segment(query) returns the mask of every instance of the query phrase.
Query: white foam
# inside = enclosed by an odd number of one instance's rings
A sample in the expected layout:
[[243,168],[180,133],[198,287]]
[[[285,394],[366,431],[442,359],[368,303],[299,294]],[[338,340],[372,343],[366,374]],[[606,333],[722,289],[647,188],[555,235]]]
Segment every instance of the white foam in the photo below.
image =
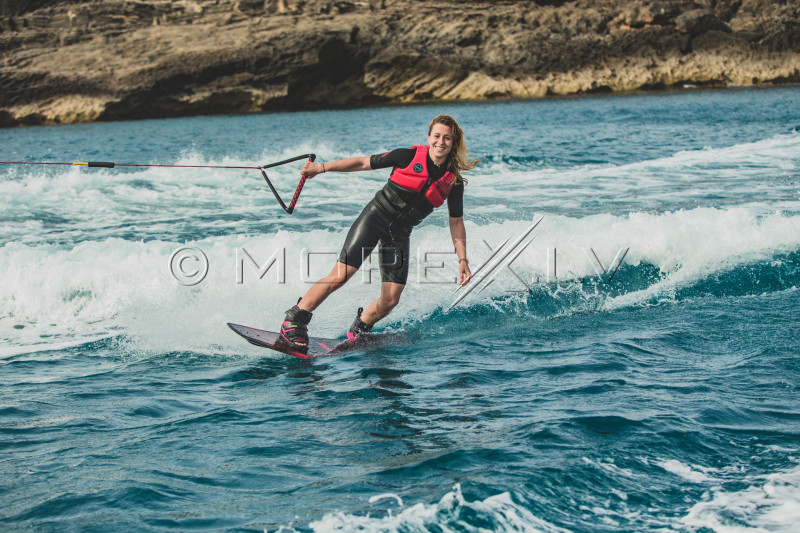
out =
[[782,533],[795,533],[800,523],[800,466],[789,470],[758,477],[750,480],[752,485],[745,489],[736,491],[727,491],[719,486],[708,493],[702,502],[696,503],[682,519],[682,523],[694,529],[706,528],[717,533],[759,533],[763,532]]
[[691,208],[706,198],[726,199],[722,205],[743,203],[769,209],[795,209],[799,191],[793,175],[800,166],[800,134],[794,133],[775,135],[767,139],[724,147],[682,151],[655,159],[619,165],[586,164],[567,169],[547,167],[533,170],[514,168],[499,162],[477,168],[470,186],[472,193],[480,197],[491,197],[504,201],[511,194],[518,200],[527,196],[519,193],[529,187],[531,202],[541,209],[577,208],[596,198],[608,205],[635,203],[640,208],[668,206]]
[[429,505],[420,503],[404,509],[397,513],[379,517],[354,515],[340,512],[327,514],[320,520],[311,522],[308,527],[319,533],[343,531],[383,532],[400,531],[429,531],[433,525],[438,530],[448,532],[485,530],[465,522],[459,515],[458,509],[467,508],[482,518],[481,522],[491,521],[494,531],[512,531],[529,533],[546,532],[562,533],[567,531],[534,516],[530,511],[515,503],[507,492],[490,497],[482,501],[467,502],[462,493],[460,485],[456,485],[453,490],[445,495],[438,503]]
[[386,493],[384,494],[376,495],[369,498],[369,503],[372,504],[383,500],[392,499],[401,507],[403,507],[403,502],[401,497],[393,493]]
[[[181,286],[170,274],[169,257],[185,243],[161,241],[133,242],[115,237],[72,245],[9,243],[0,248],[0,269],[5,275],[0,291],[0,340],[14,347],[10,353],[20,353],[44,344],[74,343],[84,339],[123,334],[146,350],[241,350],[241,343],[225,329],[228,321],[267,327],[278,323],[289,306],[332,267],[346,232],[313,229],[300,231],[285,231],[259,236],[220,236],[187,243],[204,251],[209,261],[209,274],[198,286]],[[534,232],[535,240],[510,266],[523,280],[501,266],[491,287],[472,291],[459,306],[489,303],[493,297],[512,295],[545,280],[548,272],[548,250],[558,249],[557,279],[564,283],[596,276],[597,263],[586,251],[592,249],[607,269],[620,250],[627,248],[626,265],[651,264],[660,270],[662,278],[646,289],[606,300],[607,308],[635,305],[654,297],[668,296],[679,286],[747,262],[800,248],[800,217],[777,214],[761,216],[746,208],[702,209],[660,214],[601,215],[579,218],[547,215]],[[436,310],[449,307],[456,290],[457,264],[444,217],[437,214],[413,233],[409,284],[390,320],[402,323],[421,318]],[[380,279],[375,262],[370,273],[365,267],[345,288],[337,292],[314,314],[314,333],[326,336],[339,336],[349,324],[356,307],[367,304],[379,294]],[[470,261],[474,271],[506,238],[512,240],[530,226],[530,221],[508,221],[482,225],[467,221]],[[263,267],[274,252],[285,250],[285,282],[278,282],[276,266],[259,279],[256,267],[241,258],[244,249]],[[237,267],[243,263],[243,283],[237,283]]]
[[[607,278],[612,272],[614,260],[625,252],[624,265],[650,264],[658,269],[660,278],[647,289],[609,299],[605,305],[609,308],[630,306],[659,297],[669,297],[678,287],[749,262],[767,259],[776,253],[786,253],[800,248],[800,216],[775,213],[764,216],[749,208],[712,209],[712,207],[657,214],[637,213],[621,216],[605,214],[580,218],[547,215],[534,232],[535,239],[510,265],[523,279],[517,280],[510,271],[505,271],[497,286],[489,289],[489,294],[498,295],[503,291],[522,290],[538,281],[563,282],[595,278],[605,270]],[[509,221],[480,227],[467,226],[471,257],[485,258],[507,238],[519,235],[529,226],[530,222]]]
[[690,466],[673,459],[660,462],[658,465],[665,470],[679,476],[684,479],[693,483],[706,483],[714,481],[715,479],[706,474],[710,471],[698,466]]
[[69,335],[68,338],[57,342],[38,342],[34,338],[30,344],[24,344],[4,346],[0,346],[0,358],[7,358],[22,354],[30,354],[51,351],[57,351],[64,350],[86,344],[105,340],[113,337],[113,335],[108,334],[104,335]]

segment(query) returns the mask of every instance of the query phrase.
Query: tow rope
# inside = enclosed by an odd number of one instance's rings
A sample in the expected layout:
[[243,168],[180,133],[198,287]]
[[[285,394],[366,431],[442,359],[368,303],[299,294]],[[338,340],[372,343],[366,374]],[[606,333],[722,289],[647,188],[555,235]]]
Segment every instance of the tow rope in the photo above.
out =
[[288,214],[292,214],[307,179],[305,175],[302,176],[296,188],[288,207],[284,202],[270,180],[265,170],[304,159],[314,162],[316,154],[304,154],[274,163],[270,163],[260,166],[233,166],[211,165],[187,165],[120,163],[98,161],[80,162],[34,162],[12,161],[0,161],[0,164],[13,165],[49,165],[72,166],[86,166],[90,168],[140,167],[183,168],[239,169],[252,169],[259,170],[279,204]]

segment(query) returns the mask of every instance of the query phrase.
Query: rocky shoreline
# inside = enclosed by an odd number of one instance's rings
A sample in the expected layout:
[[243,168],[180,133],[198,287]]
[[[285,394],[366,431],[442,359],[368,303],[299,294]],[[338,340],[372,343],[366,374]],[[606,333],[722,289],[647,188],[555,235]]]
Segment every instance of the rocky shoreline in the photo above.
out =
[[278,0],[84,1],[0,0],[0,127],[232,113],[247,113],[418,102],[536,98],[545,96],[669,89],[686,85],[719,87],[800,83],[800,3],[793,1],[739,0],[665,1],[573,0],[425,2],[403,0],[321,1]]

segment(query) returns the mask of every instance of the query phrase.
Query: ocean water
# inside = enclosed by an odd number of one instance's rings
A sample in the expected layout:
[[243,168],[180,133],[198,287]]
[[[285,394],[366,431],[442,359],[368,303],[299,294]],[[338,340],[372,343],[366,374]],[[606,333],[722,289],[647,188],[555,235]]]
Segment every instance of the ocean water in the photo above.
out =
[[[308,182],[293,216],[281,211],[257,170],[149,167],[105,169],[42,165],[0,165],[0,528],[4,531],[484,531],[599,532],[605,531],[796,532],[800,528],[800,88],[794,87],[221,117],[0,130],[0,160],[33,162],[112,161],[119,163],[254,166],[313,151],[321,162],[423,143],[429,119],[443,111],[458,117],[479,167],[468,174],[464,211],[474,281],[458,290],[446,214],[440,209],[413,232],[411,275],[402,302],[376,330],[411,332],[416,341],[307,362],[248,345],[227,328],[226,321],[272,329],[313,280],[328,272],[351,222],[387,177],[387,171],[322,175]],[[342,337],[358,308],[378,295],[379,280],[373,263],[315,312],[311,334]],[[296,163],[269,172],[280,192],[290,198],[300,169]]]

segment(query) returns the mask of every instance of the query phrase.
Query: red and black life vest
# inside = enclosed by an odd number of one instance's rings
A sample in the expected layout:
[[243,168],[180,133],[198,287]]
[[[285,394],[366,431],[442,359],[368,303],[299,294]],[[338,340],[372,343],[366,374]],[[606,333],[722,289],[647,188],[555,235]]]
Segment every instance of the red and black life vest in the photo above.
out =
[[[422,190],[429,177],[427,167],[427,156],[429,148],[427,145],[416,145],[411,148],[417,150],[414,158],[408,166],[402,169],[396,167],[390,177],[390,181],[404,188],[418,192]],[[438,207],[443,204],[455,183],[455,176],[448,170],[442,177],[431,184],[425,193],[425,197],[433,207]]]

